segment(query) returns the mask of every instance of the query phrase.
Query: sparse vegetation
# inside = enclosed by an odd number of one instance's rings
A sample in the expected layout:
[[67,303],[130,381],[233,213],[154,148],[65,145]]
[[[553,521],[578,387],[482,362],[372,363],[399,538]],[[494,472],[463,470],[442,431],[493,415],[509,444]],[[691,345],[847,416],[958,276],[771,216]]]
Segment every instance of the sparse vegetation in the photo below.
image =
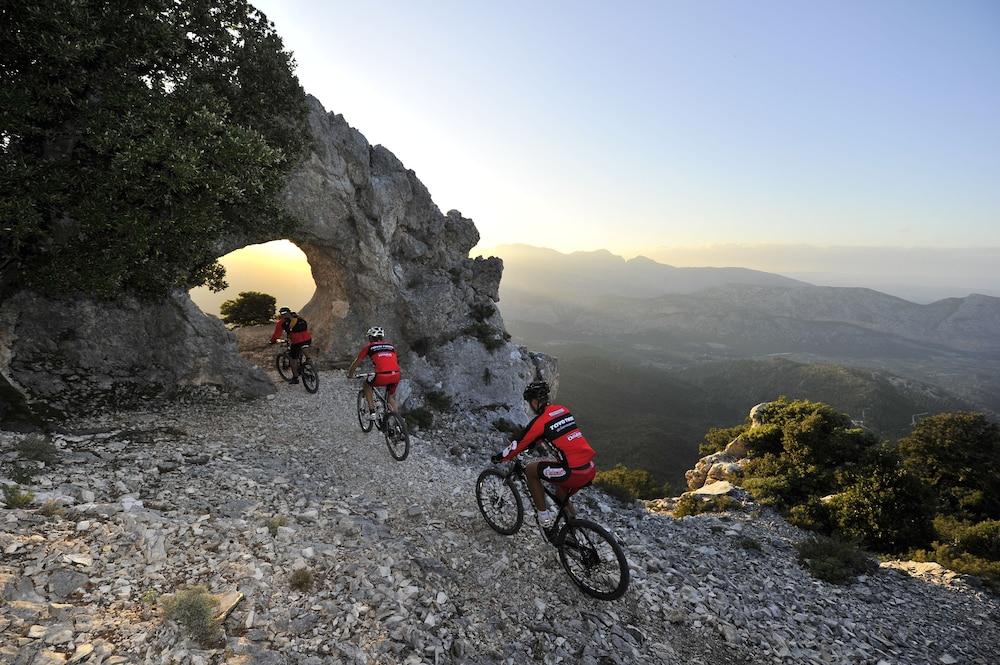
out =
[[852,544],[838,539],[817,534],[810,536],[796,545],[799,562],[816,578],[834,584],[845,584],[855,579],[858,575],[873,573],[878,567],[877,562]]
[[429,391],[424,396],[424,400],[426,407],[442,413],[450,411],[452,404],[452,400],[447,394],[442,391]]
[[2,490],[5,504],[8,509],[14,509],[26,507],[31,504],[35,496],[33,492],[21,490],[19,486],[15,485],[3,485]]
[[17,452],[22,459],[30,460],[43,463],[47,466],[54,466],[58,460],[58,449],[49,439],[39,436],[29,436],[19,442],[16,447]]
[[637,499],[656,499],[670,494],[670,489],[668,484],[659,485],[653,481],[651,474],[643,469],[633,469],[620,464],[606,471],[598,471],[594,483],[610,495],[625,501],[633,501]]
[[240,292],[237,298],[224,301],[220,307],[223,322],[232,326],[251,326],[272,323],[276,315],[276,298],[268,294],[255,291]]
[[41,505],[37,511],[38,514],[47,517],[53,517],[62,515],[64,511],[61,502],[55,499],[48,499]]
[[470,309],[470,317],[479,322],[483,322],[494,314],[496,310],[495,306],[491,303],[487,302],[475,303]]
[[313,573],[308,568],[296,568],[291,574],[289,578],[289,585],[294,590],[305,593],[312,587],[314,579]]
[[740,536],[735,541],[738,547],[746,550],[761,551],[762,547],[758,540],[748,536]]
[[480,341],[486,349],[492,352],[503,346],[507,338],[498,330],[484,321],[477,321],[463,330],[464,334],[474,337]]
[[679,518],[691,515],[696,515],[706,513],[713,513],[724,512],[734,505],[734,501],[731,497],[725,496],[711,496],[703,497],[699,495],[689,494],[685,494],[680,497],[672,512],[674,518]]
[[217,602],[204,587],[193,587],[179,592],[164,600],[161,604],[165,616],[179,625],[190,637],[203,646],[211,645],[220,635],[220,627],[214,616],[217,611]]
[[267,519],[266,525],[271,536],[276,536],[279,528],[287,524],[287,518],[282,515],[277,515]]
[[156,604],[159,596],[158,592],[154,589],[149,589],[144,592],[140,598],[140,602],[145,605],[152,606]]
[[428,430],[433,426],[434,416],[430,410],[424,407],[418,407],[409,410],[404,414],[404,418],[409,428],[418,428],[422,430]]

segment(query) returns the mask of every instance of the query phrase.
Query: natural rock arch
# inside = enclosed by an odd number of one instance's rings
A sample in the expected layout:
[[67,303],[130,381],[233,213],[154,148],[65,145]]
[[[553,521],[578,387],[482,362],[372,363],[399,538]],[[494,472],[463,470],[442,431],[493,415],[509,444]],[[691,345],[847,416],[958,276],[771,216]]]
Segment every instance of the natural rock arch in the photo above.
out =
[[[470,408],[497,410],[524,409],[519,396],[524,384],[538,374],[555,381],[554,363],[508,342],[500,311],[495,306],[502,269],[501,259],[467,257],[479,237],[473,222],[454,210],[442,215],[422,183],[385,147],[371,145],[339,115],[326,112],[316,98],[309,97],[309,124],[314,141],[310,153],[290,176],[283,195],[284,208],[299,222],[293,232],[267,237],[232,237],[218,246],[219,256],[248,245],[287,237],[305,252],[317,287],[302,313],[314,327],[317,353],[339,359],[348,357],[360,345],[365,328],[375,322],[385,326],[402,351],[407,381],[401,397],[419,396],[427,390],[443,391]],[[17,294],[0,305],[0,375],[8,386],[28,398],[69,408],[111,388],[122,394],[167,392],[187,386],[209,384],[252,396],[274,390],[265,373],[238,357],[234,337],[217,320],[200,312],[186,293],[177,292],[155,304],[124,297],[112,302],[49,300],[30,293]],[[105,321],[116,321],[132,333],[98,345]],[[45,338],[33,332],[45,329]]]

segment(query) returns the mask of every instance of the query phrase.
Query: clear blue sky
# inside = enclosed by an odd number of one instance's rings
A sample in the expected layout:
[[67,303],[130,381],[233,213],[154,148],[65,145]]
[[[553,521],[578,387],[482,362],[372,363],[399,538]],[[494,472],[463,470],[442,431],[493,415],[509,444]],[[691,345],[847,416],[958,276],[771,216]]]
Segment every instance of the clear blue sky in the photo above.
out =
[[788,243],[906,246],[1000,246],[1000,2],[602,2],[333,2],[314,0],[257,0],[295,54],[303,87],[377,143],[385,144],[424,180],[441,209],[457,208],[477,221],[485,245],[520,241],[568,250],[604,247],[627,254],[662,245]]

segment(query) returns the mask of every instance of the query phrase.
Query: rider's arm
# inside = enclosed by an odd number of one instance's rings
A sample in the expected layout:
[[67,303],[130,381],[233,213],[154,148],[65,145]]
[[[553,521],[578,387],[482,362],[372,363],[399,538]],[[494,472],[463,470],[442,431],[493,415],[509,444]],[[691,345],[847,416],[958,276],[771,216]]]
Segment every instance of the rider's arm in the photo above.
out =
[[347,372],[347,378],[353,378],[353,373],[364,359],[366,357],[368,349],[371,344],[365,344],[361,349],[358,354],[356,358],[351,365]]
[[283,320],[279,317],[276,323],[275,328],[270,340],[271,343],[275,343],[282,335],[283,331],[282,326]]
[[534,418],[519,441],[512,441],[510,445],[502,451],[502,461],[509,461],[538,441],[544,432],[545,419],[538,417]]

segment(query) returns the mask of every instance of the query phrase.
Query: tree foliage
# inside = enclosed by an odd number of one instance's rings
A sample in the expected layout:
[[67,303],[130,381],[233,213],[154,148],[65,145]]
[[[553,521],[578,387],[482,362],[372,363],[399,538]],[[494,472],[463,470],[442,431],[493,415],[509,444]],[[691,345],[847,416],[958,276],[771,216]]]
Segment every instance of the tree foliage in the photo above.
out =
[[221,238],[276,235],[290,223],[278,208],[277,197],[286,175],[306,146],[305,96],[292,72],[293,62],[268,19],[243,0],[75,0],[11,0],[0,5],[0,113],[3,119],[0,142],[0,282],[59,295],[79,293],[108,297],[124,291],[154,295],[172,288],[223,287],[224,269],[215,261]]
[[273,321],[276,315],[276,298],[268,294],[254,291],[240,292],[236,299],[224,301],[220,308],[222,319],[226,324],[237,326],[263,325]]
[[958,412],[939,414],[922,420],[915,425],[910,435],[900,441],[899,450],[907,466],[931,487],[937,498],[940,511],[944,514],[971,520],[1000,520],[1000,427],[979,413]]

